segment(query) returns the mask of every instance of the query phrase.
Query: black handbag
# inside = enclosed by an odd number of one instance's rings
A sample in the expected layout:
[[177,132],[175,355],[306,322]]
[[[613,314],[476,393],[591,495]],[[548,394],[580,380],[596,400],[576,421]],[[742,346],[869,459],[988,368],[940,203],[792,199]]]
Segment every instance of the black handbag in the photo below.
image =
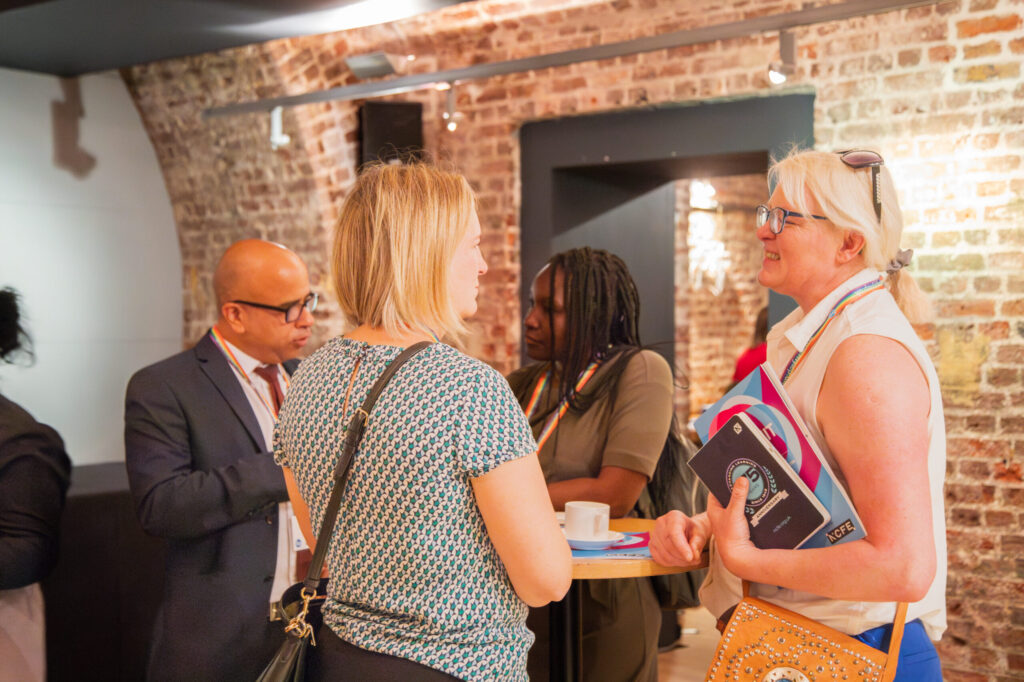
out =
[[311,643],[315,648],[315,633],[322,622],[321,607],[326,595],[327,579],[320,577],[352,462],[374,404],[386,385],[402,364],[432,343],[421,342],[408,347],[388,365],[372,387],[363,403],[350,420],[342,449],[333,476],[335,481],[305,580],[288,588],[282,596],[281,605],[289,621],[285,628],[285,639],[256,682],[300,682],[305,679],[306,661]]

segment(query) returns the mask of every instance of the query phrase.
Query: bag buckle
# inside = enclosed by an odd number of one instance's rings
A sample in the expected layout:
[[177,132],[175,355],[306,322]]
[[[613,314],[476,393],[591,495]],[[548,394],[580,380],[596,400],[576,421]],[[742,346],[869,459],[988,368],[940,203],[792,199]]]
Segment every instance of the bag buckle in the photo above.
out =
[[304,586],[299,593],[303,601],[301,611],[293,618],[285,628],[286,633],[294,631],[299,639],[309,637],[311,644],[316,647],[315,635],[312,626],[306,622],[310,603],[316,596],[316,590],[309,590]]

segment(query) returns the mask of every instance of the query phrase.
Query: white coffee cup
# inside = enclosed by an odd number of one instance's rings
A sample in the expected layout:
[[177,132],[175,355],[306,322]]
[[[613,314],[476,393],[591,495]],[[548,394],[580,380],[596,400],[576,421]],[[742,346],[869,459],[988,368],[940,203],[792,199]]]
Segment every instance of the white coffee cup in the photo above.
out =
[[602,540],[608,537],[610,509],[609,505],[604,503],[588,501],[570,501],[565,503],[565,533],[567,537],[577,540]]

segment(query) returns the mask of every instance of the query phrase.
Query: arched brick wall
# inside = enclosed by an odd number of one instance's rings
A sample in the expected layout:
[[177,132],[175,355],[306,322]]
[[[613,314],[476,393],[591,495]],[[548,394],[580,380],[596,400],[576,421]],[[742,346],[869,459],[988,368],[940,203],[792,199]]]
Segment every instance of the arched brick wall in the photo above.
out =
[[[936,302],[937,319],[920,330],[933,352],[946,396],[950,450],[946,491],[950,549],[950,628],[940,646],[947,680],[1001,680],[1024,675],[1024,560],[1022,460],[1024,456],[1024,275],[1024,176],[1024,83],[1020,73],[1024,42],[1020,0],[952,0],[927,6],[797,29],[798,68],[791,87],[814,89],[816,145],[827,150],[869,145],[881,151],[898,181],[907,224],[904,245],[916,249],[914,273]],[[354,175],[357,103],[341,102],[295,107],[284,115],[291,145],[271,152],[265,114],[203,121],[199,114],[206,107],[331,87],[352,81],[341,58],[377,50],[419,56],[410,69],[432,71],[541,54],[800,9],[806,2],[767,0],[732,2],[656,0],[480,0],[389,25],[271,43],[136,67],[124,72],[162,164],[183,247],[184,341],[193,341],[212,319],[207,274],[223,247],[241,236],[258,235],[287,242],[309,261],[317,289],[327,290],[326,256],[332,219]],[[519,345],[519,170],[517,130],[524,121],[723,96],[761,96],[769,91],[764,66],[778,55],[774,33],[470,82],[458,87],[458,104],[465,117],[456,133],[446,133],[440,115],[445,95],[428,90],[399,97],[424,102],[426,146],[466,174],[477,191],[490,272],[483,285],[477,335],[468,350],[506,371],[515,364]],[[339,331],[334,306],[324,306],[317,341]]]

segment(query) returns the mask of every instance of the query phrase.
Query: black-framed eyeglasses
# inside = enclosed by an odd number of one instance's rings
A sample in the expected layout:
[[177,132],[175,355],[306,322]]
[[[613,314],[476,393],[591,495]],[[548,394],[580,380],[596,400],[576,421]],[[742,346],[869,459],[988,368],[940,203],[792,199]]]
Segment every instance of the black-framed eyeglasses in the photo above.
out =
[[880,154],[867,150],[847,150],[836,152],[845,165],[853,169],[871,168],[872,200],[877,219],[881,221],[882,206],[878,181],[879,168],[884,165],[884,161]]
[[318,301],[318,294],[312,292],[299,301],[281,306],[277,306],[243,300],[233,300],[229,302],[285,313],[285,323],[292,323],[298,320],[304,308],[312,313],[316,309]]
[[[808,217],[803,214],[798,212],[788,210],[781,207],[770,208],[765,205],[758,205],[755,212],[756,222],[756,227],[760,228],[767,222],[770,230],[774,235],[778,235],[782,232],[786,222],[789,217],[794,217],[803,218]],[[812,214],[809,217],[821,220],[827,220],[828,217]]]

